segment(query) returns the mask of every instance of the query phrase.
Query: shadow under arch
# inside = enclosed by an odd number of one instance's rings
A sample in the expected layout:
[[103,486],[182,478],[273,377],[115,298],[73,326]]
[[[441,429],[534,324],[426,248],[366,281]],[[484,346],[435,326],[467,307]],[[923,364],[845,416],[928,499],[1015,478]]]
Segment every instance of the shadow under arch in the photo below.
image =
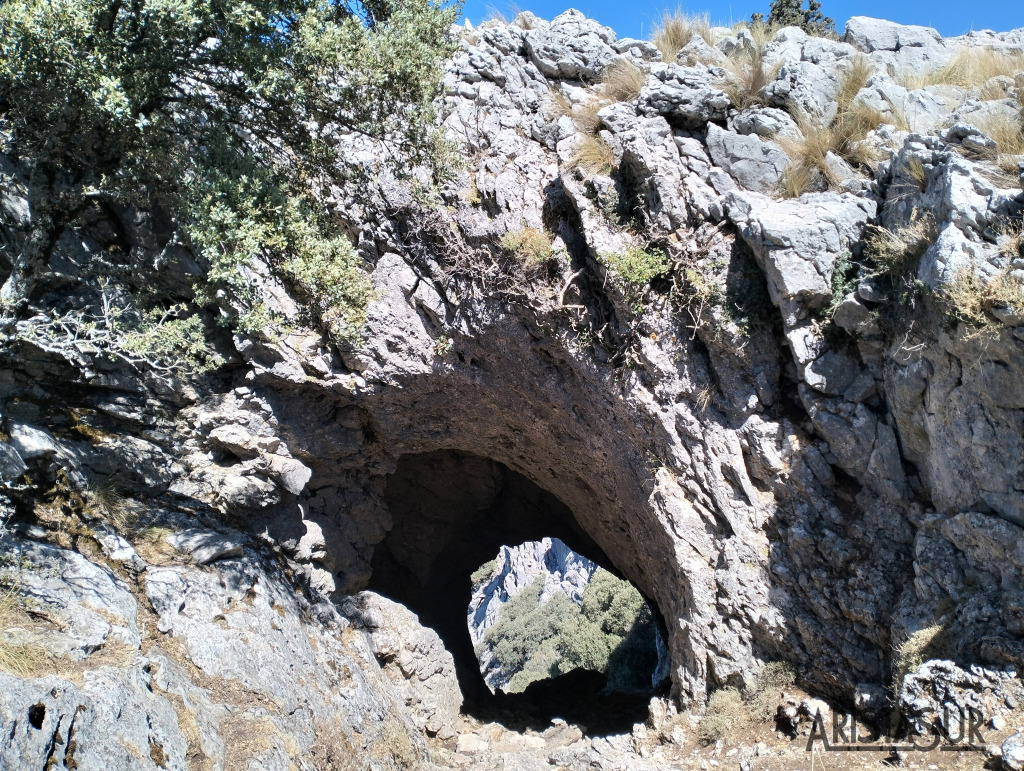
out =
[[[466,713],[521,727],[547,728],[552,717],[576,718],[590,727],[590,733],[630,729],[633,723],[644,718],[650,693],[595,696],[601,683],[596,679],[577,672],[537,684],[518,695],[492,694],[483,680],[465,618],[472,591],[471,574],[505,545],[553,537],[621,577],[609,557],[584,530],[571,510],[550,492],[496,461],[453,449],[400,456],[394,473],[387,478],[385,494],[393,522],[388,535],[375,548],[368,588],[408,607],[423,623],[436,631],[453,657]],[[588,714],[570,715],[573,704],[560,696],[568,689]],[[653,601],[645,598],[663,635],[665,625]]]

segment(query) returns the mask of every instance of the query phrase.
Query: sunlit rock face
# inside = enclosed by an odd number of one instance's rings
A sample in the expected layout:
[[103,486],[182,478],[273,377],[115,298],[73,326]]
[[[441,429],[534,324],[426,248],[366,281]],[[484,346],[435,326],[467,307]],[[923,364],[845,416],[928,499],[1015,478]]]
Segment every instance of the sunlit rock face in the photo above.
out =
[[[1021,77],[999,76],[977,86],[915,86],[912,75],[978,47],[1020,52],[1024,33],[976,33],[955,39],[878,20],[852,19],[843,40],[820,40],[790,27],[776,32],[761,52],[771,81],[741,110],[724,87],[724,58],[754,43],[752,35],[725,30],[716,45],[693,43],[672,63],[646,42],[625,40],[574,11],[549,22],[491,23],[464,33],[446,74],[441,123],[468,165],[428,203],[405,181],[372,174],[361,203],[338,196],[334,213],[373,274],[374,294],[362,343],[341,349],[308,325],[300,300],[255,265],[252,289],[290,320],[289,334],[273,341],[213,330],[230,364],[215,375],[190,381],[99,355],[41,315],[4,324],[0,358],[0,514],[16,528],[8,552],[42,575],[14,593],[61,609],[49,627],[33,614],[17,618],[29,639],[93,671],[90,656],[119,646],[104,680],[0,674],[0,709],[19,729],[0,737],[0,766],[40,767],[74,720],[82,759],[102,757],[110,736],[126,736],[138,751],[105,767],[134,769],[137,757],[163,757],[169,769],[194,758],[233,763],[231,736],[260,735],[249,755],[265,768],[286,767],[291,756],[356,757],[382,769],[428,761],[426,737],[452,737],[459,704],[487,695],[466,623],[474,571],[506,545],[551,537],[634,583],[664,627],[673,699],[699,705],[714,688],[750,684],[768,661],[786,660],[814,694],[863,705],[891,684],[897,643],[935,625],[947,630],[954,668],[930,667],[945,676],[1019,661],[1024,627],[1024,315],[1013,301],[978,299],[984,327],[954,320],[940,299],[972,282],[1023,278],[1008,226],[1021,223],[1021,177],[998,147],[991,126],[1019,119]],[[122,233],[133,254],[157,263],[165,252],[145,215],[103,210],[88,230],[64,241],[51,269],[47,314],[77,309],[93,256],[124,266],[102,232]],[[857,105],[881,121],[863,135],[861,166],[834,153],[800,196],[784,198],[786,140],[799,139],[804,116],[831,126],[842,105]],[[904,236],[924,218],[924,242],[904,260],[911,302],[895,303],[872,239],[877,225]],[[16,244],[28,210],[15,162],[0,162],[0,245]],[[640,70],[640,92],[606,104],[593,79],[621,58]],[[551,253],[531,262],[500,244],[525,227],[550,240]],[[623,257],[656,248],[665,260],[638,282],[625,281]],[[840,98],[841,86],[862,55],[874,69],[862,88]],[[191,261],[178,261],[160,276],[169,285],[191,285]],[[376,151],[354,137],[348,150],[371,163]],[[195,715],[195,732],[175,720],[182,703]]]

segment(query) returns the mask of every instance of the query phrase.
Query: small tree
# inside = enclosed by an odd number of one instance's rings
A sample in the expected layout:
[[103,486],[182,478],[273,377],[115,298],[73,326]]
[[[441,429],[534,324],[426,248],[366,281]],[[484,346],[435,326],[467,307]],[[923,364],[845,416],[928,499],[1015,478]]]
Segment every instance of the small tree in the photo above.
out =
[[831,18],[824,16],[820,10],[822,4],[817,0],[807,0],[807,8],[803,8],[803,0],[773,0],[767,22],[759,12],[752,15],[752,24],[766,24],[770,28],[777,28],[789,26],[799,27],[809,34],[820,36],[835,37],[834,22]]
[[209,279],[206,298],[227,298],[222,304],[244,312],[255,304],[242,268],[256,256],[306,295],[314,315],[345,337],[358,326],[369,295],[368,281],[352,248],[332,224],[322,200],[334,185],[350,189],[357,167],[339,152],[339,136],[358,134],[388,145],[395,166],[436,161],[439,156],[430,103],[439,92],[442,64],[454,45],[448,31],[455,14],[428,0],[110,0],[4,0],[0,5],[0,149],[25,170],[31,223],[17,254],[11,254],[14,269],[0,291],[0,309],[10,313],[28,302],[59,238],[94,212],[157,207],[169,212],[180,239],[205,261]]

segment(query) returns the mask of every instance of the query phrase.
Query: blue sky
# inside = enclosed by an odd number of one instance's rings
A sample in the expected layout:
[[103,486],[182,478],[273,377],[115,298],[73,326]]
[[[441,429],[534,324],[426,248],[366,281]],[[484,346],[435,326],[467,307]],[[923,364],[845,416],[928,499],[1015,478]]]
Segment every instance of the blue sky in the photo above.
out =
[[[821,0],[823,12],[835,20],[837,29],[841,33],[846,20],[855,14],[885,18],[902,23],[935,27],[945,36],[957,35],[971,30],[990,29],[1001,31],[1024,26],[1024,0],[899,0]],[[466,0],[463,13],[475,24],[488,17],[491,7],[511,18],[517,9],[531,11],[542,18],[550,19],[572,6],[613,28],[620,37],[646,37],[664,9],[674,9],[677,4],[654,0],[639,0],[632,2],[613,0],[517,0],[514,4],[506,0]],[[683,11],[693,14],[707,13],[711,20],[725,23],[746,19],[756,10],[767,14],[771,0],[721,0],[703,5],[683,5]]]

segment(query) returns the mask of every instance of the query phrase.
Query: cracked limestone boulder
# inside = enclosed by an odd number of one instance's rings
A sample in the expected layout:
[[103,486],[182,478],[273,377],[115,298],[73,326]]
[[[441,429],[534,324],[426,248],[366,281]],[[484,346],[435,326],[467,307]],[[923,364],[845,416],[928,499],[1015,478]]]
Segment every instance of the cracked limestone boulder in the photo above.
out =
[[708,151],[715,165],[725,170],[743,189],[761,193],[777,192],[783,174],[791,160],[779,145],[771,141],[764,141],[753,135],[746,136],[722,129],[714,124],[708,124],[707,143]]
[[551,78],[594,81],[600,77],[606,67],[620,55],[611,47],[616,39],[615,33],[598,22],[587,18],[579,11],[571,9],[556,17],[548,26],[528,31],[525,36],[525,46],[530,59],[543,74]]

